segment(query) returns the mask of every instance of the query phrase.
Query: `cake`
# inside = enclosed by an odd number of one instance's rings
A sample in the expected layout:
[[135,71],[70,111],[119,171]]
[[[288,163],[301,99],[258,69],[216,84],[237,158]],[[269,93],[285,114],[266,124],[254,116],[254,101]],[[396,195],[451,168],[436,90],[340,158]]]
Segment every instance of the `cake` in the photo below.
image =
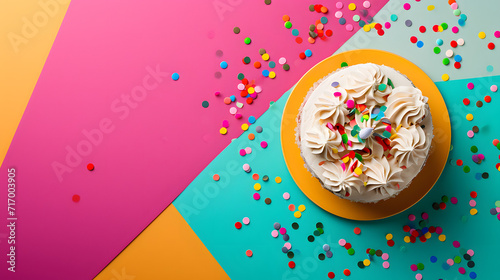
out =
[[393,197],[409,186],[425,164],[430,149],[433,136],[433,126],[427,97],[404,75],[389,66],[367,63],[340,68],[316,82],[307,94],[298,114],[297,121],[296,140],[307,170],[320,181],[322,187],[343,198],[358,202],[373,203]]

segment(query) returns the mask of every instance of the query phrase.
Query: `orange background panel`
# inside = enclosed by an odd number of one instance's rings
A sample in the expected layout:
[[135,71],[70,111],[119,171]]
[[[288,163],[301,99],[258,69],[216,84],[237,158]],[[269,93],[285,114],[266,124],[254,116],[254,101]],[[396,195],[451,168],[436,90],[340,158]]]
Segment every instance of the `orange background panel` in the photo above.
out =
[[123,251],[94,279],[99,280],[126,279],[174,279],[178,280],[185,279],[230,279],[177,210],[172,203]]

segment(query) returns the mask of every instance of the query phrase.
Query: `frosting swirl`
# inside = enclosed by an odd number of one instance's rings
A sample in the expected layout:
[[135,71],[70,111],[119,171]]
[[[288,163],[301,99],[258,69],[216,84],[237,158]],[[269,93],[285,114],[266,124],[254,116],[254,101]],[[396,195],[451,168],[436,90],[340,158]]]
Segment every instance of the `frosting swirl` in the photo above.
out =
[[[326,91],[322,93],[315,103],[316,110],[314,116],[321,120],[325,120],[330,122],[334,125],[338,123],[344,124],[347,118],[348,111],[346,106],[344,102],[347,96],[346,90],[339,88],[332,92],[328,92]],[[340,95],[335,97],[335,94]]]
[[381,193],[381,194],[390,196],[394,194],[399,191],[399,183],[403,182],[401,175],[402,169],[396,166],[393,162],[389,162],[385,156],[381,158],[372,158],[369,162],[365,163],[366,168],[367,184],[368,191],[373,191]]
[[397,133],[398,137],[394,139],[391,143],[392,148],[391,152],[394,156],[395,159],[399,162],[400,166],[404,166],[409,167],[418,162],[426,157],[428,146],[429,148],[430,142],[426,140],[426,135],[423,129],[419,126],[411,126],[408,128],[401,127]]
[[343,151],[344,149],[341,145],[342,139],[340,133],[337,131],[333,131],[329,129],[324,125],[314,125],[305,133],[306,146],[310,148],[313,154],[320,155],[324,156],[327,160],[339,159],[338,151]]
[[362,103],[368,105],[373,105],[379,103],[384,103],[385,101],[384,97],[391,93],[391,88],[387,87],[385,91],[379,91],[377,87],[380,84],[387,84],[388,80],[377,65],[370,63],[355,65],[346,68],[343,74],[339,78],[340,86],[344,88],[349,95],[358,103]]
[[325,187],[330,190],[336,193],[339,193],[344,196],[348,193],[351,194],[353,189],[356,189],[359,194],[362,190],[359,188],[364,184],[360,177],[356,177],[353,172],[350,171],[353,164],[354,164],[358,161],[351,161],[351,165],[344,170],[341,165],[338,161],[335,163],[331,162],[327,162],[322,165],[322,168],[324,171],[322,175],[327,179],[324,182]]
[[405,86],[399,86],[394,89],[388,98],[387,105],[386,115],[393,123],[400,124],[404,127],[408,127],[414,124],[420,123],[426,115],[428,108],[427,102],[428,98],[423,96],[420,90],[413,87]]

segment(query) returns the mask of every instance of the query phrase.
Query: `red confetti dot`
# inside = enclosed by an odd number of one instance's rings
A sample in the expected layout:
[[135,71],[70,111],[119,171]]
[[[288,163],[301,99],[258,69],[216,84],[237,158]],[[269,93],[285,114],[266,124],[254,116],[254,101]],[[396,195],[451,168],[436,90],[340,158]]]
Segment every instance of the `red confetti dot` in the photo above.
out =
[[394,240],[389,240],[388,239],[387,244],[389,247],[393,247],[395,244]]
[[346,243],[344,246],[345,249],[347,250],[351,248],[353,246],[349,243]]
[[410,236],[410,241],[411,243],[415,243],[416,242],[416,238],[414,236]]
[[300,60],[301,59],[305,59],[306,57],[305,53],[303,52],[302,51],[299,55]]
[[426,30],[425,26],[421,26],[420,25],[419,30],[421,33],[425,33],[426,31]]
[[419,236],[421,237],[419,238],[421,242],[426,242],[427,240],[427,238],[426,237],[422,235],[423,236]]
[[351,273],[349,269],[344,269],[343,273],[344,273],[345,276],[349,276]]
[[329,37],[333,35],[333,31],[329,29],[325,32],[326,36],[328,36]]
[[413,36],[411,38],[410,36],[410,41],[415,44],[418,40],[417,37]]
[[484,97],[484,100],[485,102],[490,103],[491,101],[491,96],[487,95]]
[[371,249],[372,248],[367,248],[366,251],[367,254],[369,254],[369,252]]
[[377,29],[377,33],[379,36],[383,36],[385,33],[383,29],[379,29],[378,31]]
[[324,6],[317,4],[319,5],[314,5],[314,10],[319,13],[320,11],[321,13],[321,8]]
[[248,94],[247,90],[242,90],[240,94],[241,96],[242,97],[246,97]]
[[383,26],[379,23],[378,23],[373,27],[377,30],[380,30],[382,27]]
[[493,50],[495,48],[495,44],[491,42],[488,44],[488,49]]
[[439,204],[440,209],[442,210],[446,209],[446,203],[442,202]]
[[358,235],[361,233],[361,229],[359,227],[355,227],[354,229],[354,233]]
[[463,101],[464,105],[466,105],[466,106],[470,104],[470,100],[468,98],[464,98]]
[[439,26],[438,25],[434,25],[433,27],[433,31],[436,32],[440,31],[439,30]]
[[463,161],[460,159],[456,161],[456,163],[458,166],[462,166],[463,165]]
[[235,224],[235,228],[237,229],[241,229],[242,225],[240,222],[236,222]]
[[458,45],[458,43],[454,40],[453,39],[450,43],[450,46],[454,48],[456,48]]
[[247,78],[243,78],[241,81],[241,83],[243,83],[245,85],[249,84],[248,83],[248,79]]
[[333,272],[329,272],[328,274],[328,278],[331,279],[332,279],[336,276],[335,275]]
[[414,230],[411,234],[412,236],[417,237],[419,236],[419,232],[416,230]]
[[470,195],[472,199],[473,198],[476,198],[477,196],[477,192],[475,191],[471,191]]
[[87,169],[90,171],[93,171],[95,167],[94,166],[92,163],[90,163],[87,165]]
[[74,196],[73,194],[72,201],[77,202],[81,201],[80,200],[80,196],[76,194]]
[[461,63],[460,62],[456,62],[455,61],[454,66],[456,69],[460,69],[461,67]]
[[436,230],[437,229],[433,226],[430,226],[428,230],[429,230],[430,233],[434,233]]
[[300,37],[296,37],[295,41],[297,42],[295,43],[301,44],[303,41],[304,40]]
[[248,104],[252,104],[253,102],[253,98],[249,97],[246,99],[246,103]]
[[295,269],[295,262],[294,261],[290,261],[288,264],[289,267],[293,269],[294,267]]
[[409,232],[411,228],[409,227],[411,226],[406,225],[404,226],[403,227],[403,231],[405,232]]

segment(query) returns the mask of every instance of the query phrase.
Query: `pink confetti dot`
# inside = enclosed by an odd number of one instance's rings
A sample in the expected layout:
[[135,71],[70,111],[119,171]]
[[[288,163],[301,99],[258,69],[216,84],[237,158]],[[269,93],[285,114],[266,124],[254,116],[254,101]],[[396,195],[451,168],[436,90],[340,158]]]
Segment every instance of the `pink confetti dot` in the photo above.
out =
[[237,113],[237,114],[234,115],[236,119],[241,119],[242,118],[242,114]]
[[240,156],[245,156],[246,154],[245,149],[241,149],[239,152]]
[[223,120],[222,125],[223,127],[228,128],[229,127],[229,123],[228,120]]
[[412,6],[408,3],[405,3],[403,6],[403,7],[405,10],[409,10],[411,7]]
[[335,14],[335,17],[338,18],[342,18],[343,14],[343,12],[339,11],[338,10]]
[[453,266],[454,264],[454,263],[453,259],[449,259],[445,262],[450,266]]
[[290,199],[290,194],[287,192],[286,191],[283,195],[283,198],[286,200]]
[[336,5],[337,10],[338,9],[342,9],[343,7],[343,3],[341,2],[337,2]]
[[421,280],[423,278],[422,274],[418,273],[417,273],[415,277],[416,279],[417,280]]
[[237,108],[235,107],[231,107],[229,111],[231,113],[229,114],[235,115],[237,112]]
[[496,38],[500,38],[500,31],[496,31],[495,30],[494,35]]
[[458,269],[459,273],[464,274],[466,273],[465,269],[462,267],[461,267]]
[[390,263],[388,261],[384,261],[383,264],[383,268],[387,269],[388,268],[390,267]]
[[344,247],[346,243],[346,240],[344,239],[340,239],[338,243],[340,246]]
[[388,260],[389,256],[389,254],[387,253],[383,253],[381,257],[382,257],[383,260]]
[[436,229],[435,233],[439,235],[440,234],[441,234],[443,230],[442,229],[439,225],[437,228],[436,226]]
[[221,94],[219,93],[221,92],[218,91],[214,92],[215,97],[216,96],[219,96]]
[[278,238],[278,234],[279,235],[277,230],[273,230],[271,233],[272,237],[276,238],[277,236]]
[[242,221],[244,223],[242,224],[248,225],[250,223],[250,219],[248,217],[244,217]]
[[411,270],[413,271],[417,271],[418,269],[417,265],[416,264],[412,264],[410,267]]
[[457,241],[453,241],[453,246],[456,248],[460,247],[460,243]]
[[239,83],[237,86],[238,90],[244,90],[245,89],[245,85],[243,83]]
[[279,230],[279,233],[283,235],[286,234],[286,229],[283,227],[282,226]]
[[253,197],[255,200],[259,200],[260,198],[260,194],[256,193],[254,193]]
[[428,215],[425,211],[424,213],[422,213],[421,217],[423,218],[421,219],[427,220],[428,219]]
[[490,88],[490,89],[492,92],[496,92],[498,89],[497,85],[492,85]]
[[469,202],[469,204],[471,207],[475,207],[476,205],[476,201],[473,199],[472,198]]
[[474,254],[474,251],[471,249],[470,248],[467,252],[467,254],[471,256],[471,258]]
[[458,8],[458,4],[455,2],[456,3],[452,3],[450,6],[452,10],[456,10]]
[[284,245],[284,247],[285,247],[289,250],[291,250],[292,246],[290,242],[286,242]]
[[471,82],[470,81],[467,85],[467,88],[470,90],[474,89],[474,84]]
[[415,215],[411,214],[410,215],[409,213],[408,218],[410,221],[414,221],[416,219]]
[[386,29],[390,29],[391,27],[391,23],[390,22],[386,22],[384,25]]
[[363,3],[363,7],[367,9],[371,7],[371,3],[368,1],[364,1]]
[[259,93],[262,92],[262,87],[260,86],[256,86],[254,87],[255,91],[255,92]]
[[267,148],[268,147],[268,143],[266,141],[262,141],[260,144],[262,148]]
[[455,27],[451,27],[453,28],[451,29],[453,33],[458,33],[459,32],[459,28],[457,26],[453,26]]
[[346,28],[346,30],[350,32],[354,30],[352,29],[354,29],[352,24],[347,24],[345,28]]
[[341,96],[341,92],[334,92],[334,96],[336,97],[340,97]]
[[467,133],[467,135],[469,138],[473,138],[474,136],[474,132],[471,130],[470,129]]
[[250,147],[246,147],[244,150],[246,154],[251,154],[252,153],[252,149]]
[[453,204],[457,204],[458,203],[458,199],[456,197],[452,197],[450,200],[451,203]]

